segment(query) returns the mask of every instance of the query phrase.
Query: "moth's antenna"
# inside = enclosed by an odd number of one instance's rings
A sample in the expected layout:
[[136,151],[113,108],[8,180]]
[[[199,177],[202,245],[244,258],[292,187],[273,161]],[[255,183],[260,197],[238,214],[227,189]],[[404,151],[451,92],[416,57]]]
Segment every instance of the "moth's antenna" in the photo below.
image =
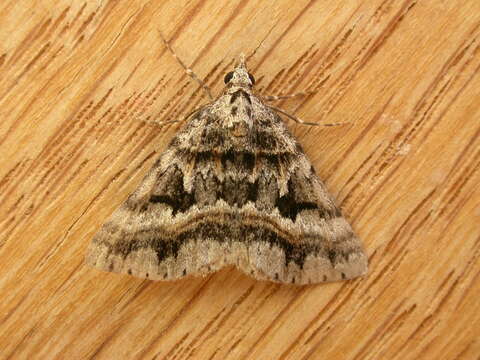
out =
[[203,80],[202,80],[195,74],[193,70],[186,66],[184,62],[177,56],[175,52],[172,48],[169,43],[164,37],[160,30],[157,29],[158,32],[160,37],[169,51],[177,61],[184,69],[187,74],[188,75],[193,79],[204,89],[211,100],[215,99],[214,98],[211,93],[210,89]]
[[246,62],[248,62],[256,53],[259,48],[263,45],[264,41],[265,41],[276,26],[278,24],[275,24],[268,32],[266,35],[257,46],[253,51],[251,54],[246,57]]
[[265,39],[261,41],[253,51],[253,52],[246,57],[246,62],[247,62],[255,55],[257,51],[263,43]]

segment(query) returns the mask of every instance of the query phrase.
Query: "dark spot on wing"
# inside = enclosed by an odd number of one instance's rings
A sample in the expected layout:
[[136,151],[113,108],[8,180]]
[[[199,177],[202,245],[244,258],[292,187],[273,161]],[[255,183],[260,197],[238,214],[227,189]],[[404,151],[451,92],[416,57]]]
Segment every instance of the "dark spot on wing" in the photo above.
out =
[[255,144],[259,150],[270,151],[276,150],[278,147],[278,141],[277,137],[273,134],[267,131],[257,131],[256,134]]
[[309,201],[302,201],[296,194],[297,189],[294,188],[291,178],[288,183],[288,192],[284,195],[278,198],[276,202],[276,205],[280,212],[283,217],[287,217],[294,221],[295,221],[298,214],[299,213],[304,210],[315,209],[319,209],[316,203]]
[[330,249],[330,251],[329,249],[327,255],[329,259],[332,264],[333,265],[335,261],[337,254],[335,250]]
[[164,185],[158,192],[151,195],[149,201],[154,204],[161,203],[168,205],[172,208],[172,214],[174,215],[178,212],[184,212],[194,204],[195,200],[193,194],[186,192],[183,185],[183,172],[174,164],[174,169],[164,176],[168,176],[168,181],[165,181]]

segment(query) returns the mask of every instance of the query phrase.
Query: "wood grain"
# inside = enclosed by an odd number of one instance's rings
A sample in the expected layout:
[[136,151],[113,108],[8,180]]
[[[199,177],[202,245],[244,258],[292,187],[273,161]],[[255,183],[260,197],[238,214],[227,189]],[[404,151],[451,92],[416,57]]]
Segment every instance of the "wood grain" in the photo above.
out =
[[[0,3],[0,199],[0,359],[477,359],[480,355],[480,167],[480,4],[479,0],[263,1],[52,1],[5,0]],[[169,38],[178,55],[217,93],[222,90],[223,76],[240,52],[250,53],[259,46],[249,63],[260,93],[274,95],[316,90],[313,96],[281,102],[277,105],[307,121],[326,123],[349,121],[348,125],[333,127],[290,126],[364,242],[371,261],[368,277],[348,282],[305,287],[285,286],[255,281],[233,269],[226,269],[207,278],[191,278],[172,283],[156,283],[97,271],[84,265],[84,252],[95,231],[136,186],[180,125],[157,126],[154,122],[180,118],[208,100],[204,93],[184,72],[160,41],[157,29]]]

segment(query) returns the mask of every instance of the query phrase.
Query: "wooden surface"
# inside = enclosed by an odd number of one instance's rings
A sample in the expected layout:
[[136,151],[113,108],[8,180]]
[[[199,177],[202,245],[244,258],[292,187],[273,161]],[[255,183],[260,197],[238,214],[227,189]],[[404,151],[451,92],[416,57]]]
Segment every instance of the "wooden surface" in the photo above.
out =
[[[480,355],[480,187],[480,1],[375,0],[371,1],[212,1],[34,1],[3,0],[0,5],[0,215],[0,359],[477,359]],[[370,258],[370,271],[366,279],[306,287],[284,286],[255,281],[234,269],[226,269],[207,278],[190,278],[173,283],[157,283],[101,272],[84,266],[83,255],[93,234],[135,187],[180,125],[156,126],[152,122],[180,118],[208,99],[165,49],[158,36],[158,28],[170,39],[178,55],[218,94],[222,87],[224,75],[240,52],[250,53],[261,44],[249,63],[261,94],[281,94],[317,90],[314,96],[280,102],[279,106],[309,122],[351,122],[339,127],[311,127],[288,123],[363,241]]]

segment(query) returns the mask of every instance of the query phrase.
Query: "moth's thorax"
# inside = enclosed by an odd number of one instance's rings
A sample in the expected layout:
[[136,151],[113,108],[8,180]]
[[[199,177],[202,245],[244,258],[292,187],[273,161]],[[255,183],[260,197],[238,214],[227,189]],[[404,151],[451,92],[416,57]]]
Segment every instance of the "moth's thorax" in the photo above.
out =
[[253,126],[254,107],[258,101],[252,93],[252,89],[254,82],[252,75],[249,74],[245,66],[244,62],[240,61],[233,71],[226,74],[225,79],[225,88],[222,94],[212,105],[212,112],[216,114],[221,121],[222,128],[233,137],[241,138],[246,137],[251,133]]
[[227,85],[224,91],[224,94],[231,94],[240,89],[245,90],[243,91],[251,92],[252,90],[253,85],[248,77],[248,74],[246,78],[242,75],[243,76],[239,76],[233,80],[229,83]]
[[216,119],[221,123],[221,127],[233,137],[245,137],[252,131],[255,111],[258,101],[252,93],[240,88],[230,94],[225,94],[221,96],[212,104],[211,108],[212,114],[216,115]]
[[236,85],[238,84],[233,85],[229,84],[231,85],[227,86],[223,93],[223,94],[228,95],[232,95],[239,91],[241,91],[245,93],[252,94],[252,86],[242,84],[240,85]]

